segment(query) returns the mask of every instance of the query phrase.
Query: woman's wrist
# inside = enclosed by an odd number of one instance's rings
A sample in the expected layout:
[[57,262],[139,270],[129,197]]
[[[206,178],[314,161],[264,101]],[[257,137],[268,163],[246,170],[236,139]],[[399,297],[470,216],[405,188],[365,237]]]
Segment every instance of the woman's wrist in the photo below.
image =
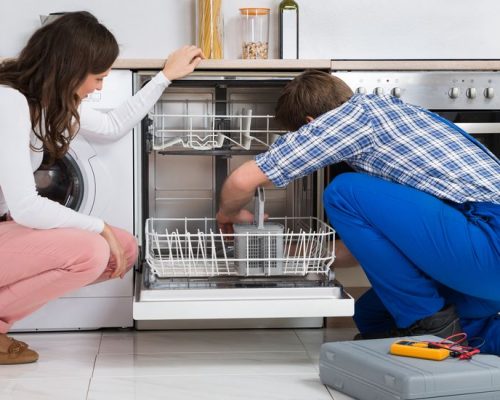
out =
[[109,234],[110,233],[110,229],[109,225],[104,222],[103,223],[103,228],[100,234],[102,236],[106,238]]

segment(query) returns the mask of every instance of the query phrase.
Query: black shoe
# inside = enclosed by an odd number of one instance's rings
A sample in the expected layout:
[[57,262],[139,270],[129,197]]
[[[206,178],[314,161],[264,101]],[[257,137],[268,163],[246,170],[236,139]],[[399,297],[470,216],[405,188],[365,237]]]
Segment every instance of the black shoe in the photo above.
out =
[[421,335],[433,335],[444,338],[463,332],[458,316],[453,305],[449,305],[433,315],[420,320],[416,322],[408,328],[398,329],[400,336]]
[[[354,338],[354,340],[368,339],[375,339],[393,337],[428,335],[432,335],[444,338],[463,332],[458,316],[453,305],[448,305],[438,312],[428,317],[422,319],[416,322],[407,328],[399,328],[386,332],[377,332],[361,334],[357,334]],[[464,341],[461,345],[465,345]]]

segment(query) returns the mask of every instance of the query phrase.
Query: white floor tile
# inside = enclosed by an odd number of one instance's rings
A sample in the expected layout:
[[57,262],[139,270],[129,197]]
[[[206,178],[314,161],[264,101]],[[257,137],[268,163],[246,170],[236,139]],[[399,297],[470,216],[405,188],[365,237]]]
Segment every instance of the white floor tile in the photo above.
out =
[[251,400],[255,399],[298,400],[352,400],[347,396],[327,388],[320,383],[318,375],[319,348],[324,341],[350,340],[356,331],[352,329],[292,329],[283,330],[166,331],[144,332],[88,332],[13,334],[17,339],[25,341],[41,354],[38,363],[15,366],[0,366],[0,400],[85,400],[88,389],[88,400],[154,400],[159,399],[192,400]]
[[0,382],[4,379],[23,379],[46,378],[53,378],[57,377],[64,378],[90,378],[93,370],[96,355],[68,354],[60,354],[62,353],[51,354],[41,353],[38,361],[34,363],[18,365],[4,365],[0,366]]
[[165,352],[226,352],[297,351],[303,351],[304,347],[293,330],[222,330],[188,331],[123,332],[111,333],[104,333],[99,353],[142,354],[155,354]]
[[134,355],[122,354],[98,354],[93,377],[144,377],[168,375],[235,375],[258,374],[313,374],[317,372],[306,352],[261,352],[231,353],[167,353]]
[[293,375],[235,375],[213,376],[175,376],[140,378],[93,378],[90,388],[88,400],[163,400],[167,399],[184,400],[318,400],[332,400],[326,388],[319,381],[317,374],[307,374]]
[[97,354],[101,342],[102,332],[55,332],[21,333],[13,333],[11,336],[16,339],[26,342],[29,346],[40,354],[56,352],[63,354]]
[[326,342],[351,340],[358,331],[354,328],[332,328],[330,329],[296,329],[295,331],[306,349],[307,352],[316,365],[318,365],[321,345]]
[[348,396],[347,395],[334,390],[328,387],[329,388],[327,388],[331,395],[334,400],[356,400],[355,398]]
[[0,400],[86,400],[89,383],[89,379],[63,379],[54,377],[49,379],[18,379],[12,380],[0,379]]
[[52,378],[58,377],[63,378],[90,378],[92,373],[101,338],[101,332],[74,333],[45,333],[17,334],[11,335],[15,338],[26,342],[33,349],[39,353],[39,361],[30,364],[7,366],[0,366],[0,380],[5,379],[13,379]]

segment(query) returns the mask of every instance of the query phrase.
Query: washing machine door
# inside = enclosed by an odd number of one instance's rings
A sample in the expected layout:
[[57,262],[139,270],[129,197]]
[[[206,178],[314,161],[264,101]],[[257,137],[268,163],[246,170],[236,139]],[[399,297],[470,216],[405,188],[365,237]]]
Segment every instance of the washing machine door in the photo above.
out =
[[95,152],[86,140],[77,136],[72,142],[70,149],[63,158],[58,160],[51,166],[42,166],[34,173],[36,185],[39,194],[72,209],[89,215],[92,214],[95,202],[96,187],[95,172],[91,160],[96,156]]

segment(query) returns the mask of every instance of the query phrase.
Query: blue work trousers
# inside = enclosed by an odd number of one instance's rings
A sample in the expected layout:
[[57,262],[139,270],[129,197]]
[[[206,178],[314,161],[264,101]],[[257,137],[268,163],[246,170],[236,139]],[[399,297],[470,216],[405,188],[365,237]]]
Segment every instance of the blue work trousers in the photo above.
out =
[[465,331],[471,336],[482,336],[485,340],[483,351],[500,355],[500,320],[498,314],[500,310],[500,205],[489,203],[470,203],[458,204],[444,201],[421,191],[362,173],[344,173],[335,178],[325,191],[324,198],[325,210],[333,227],[337,230],[347,247],[360,263],[372,285],[372,289],[356,303],[355,319],[361,333],[380,332],[395,326],[401,328],[408,327],[418,320],[432,315],[450,303],[455,305]]

